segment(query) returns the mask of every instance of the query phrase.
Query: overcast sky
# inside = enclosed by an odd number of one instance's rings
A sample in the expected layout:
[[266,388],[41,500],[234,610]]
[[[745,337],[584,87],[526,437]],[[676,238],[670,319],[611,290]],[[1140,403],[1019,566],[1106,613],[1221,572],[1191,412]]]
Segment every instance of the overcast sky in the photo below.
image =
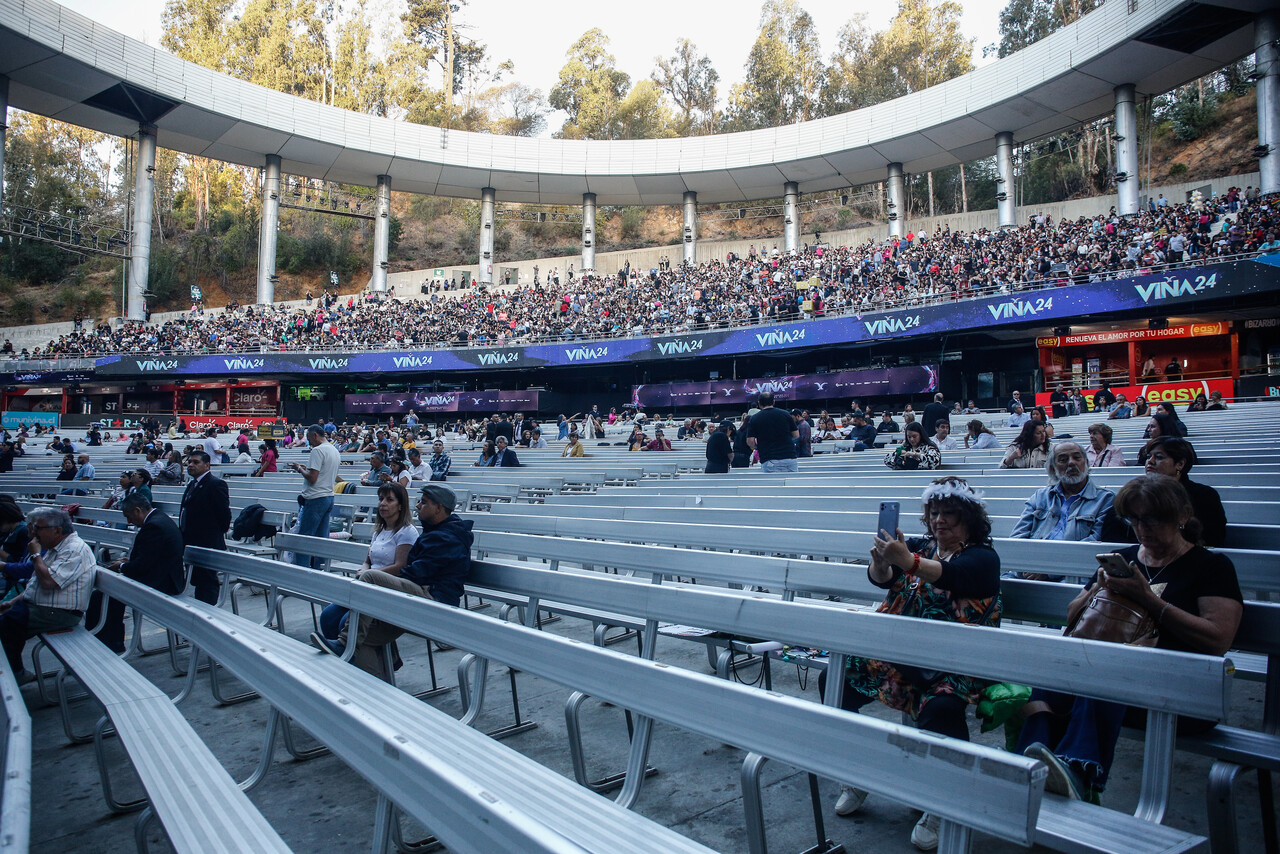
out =
[[[542,4],[521,0],[470,0],[456,16],[470,37],[487,44],[495,61],[509,59],[515,62],[515,78],[546,93],[555,85],[567,48],[586,30],[599,26],[610,38],[619,68],[636,80],[650,75],[656,56],[671,54],[678,37],[688,37],[711,59],[722,80],[720,90],[722,102],[732,84],[742,80],[744,64],[758,28],[760,3],[694,2],[687,0],[644,0],[638,3],[602,3],[596,0],[557,0]],[[150,45],[159,46],[164,0],[61,0],[65,6]],[[821,35],[824,58],[833,50],[839,28],[857,12],[867,12],[872,29],[883,29],[896,10],[896,3],[840,0],[802,0],[801,6],[813,16]],[[998,40],[998,14],[1007,0],[962,0],[964,34],[974,39],[974,63],[983,65],[982,48]],[[375,17],[388,18],[398,15],[404,0],[368,0]]]

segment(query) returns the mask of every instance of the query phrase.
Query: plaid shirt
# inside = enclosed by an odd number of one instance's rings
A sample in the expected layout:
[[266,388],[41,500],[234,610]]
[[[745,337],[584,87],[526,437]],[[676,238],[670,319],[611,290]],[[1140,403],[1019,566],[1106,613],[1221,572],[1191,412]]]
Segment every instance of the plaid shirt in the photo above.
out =
[[428,461],[432,474],[438,477],[445,477],[449,472],[451,464],[451,457],[446,453],[442,453],[437,455],[433,454]]
[[34,576],[22,595],[30,604],[60,609],[82,611],[87,609],[93,582],[96,560],[91,548],[75,533],[71,533],[54,548],[42,551],[42,556],[59,589],[53,590],[45,589],[40,583],[38,576]]

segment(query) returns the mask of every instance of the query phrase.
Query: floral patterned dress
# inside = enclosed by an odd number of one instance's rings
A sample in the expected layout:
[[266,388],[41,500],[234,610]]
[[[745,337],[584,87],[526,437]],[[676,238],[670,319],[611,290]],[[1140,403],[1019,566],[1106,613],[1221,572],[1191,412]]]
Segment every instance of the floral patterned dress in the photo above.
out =
[[[984,626],[999,626],[1001,614],[999,588],[1000,558],[989,545],[969,544],[943,564],[943,573],[936,583],[931,583],[895,567],[893,576],[886,583],[872,582],[888,591],[877,612]],[[957,696],[974,703],[989,682],[968,676],[946,673],[870,659],[851,657],[846,672],[847,685],[853,690],[916,718],[931,698],[946,694]],[[927,559],[938,560],[937,544],[930,540],[910,539],[907,547]]]

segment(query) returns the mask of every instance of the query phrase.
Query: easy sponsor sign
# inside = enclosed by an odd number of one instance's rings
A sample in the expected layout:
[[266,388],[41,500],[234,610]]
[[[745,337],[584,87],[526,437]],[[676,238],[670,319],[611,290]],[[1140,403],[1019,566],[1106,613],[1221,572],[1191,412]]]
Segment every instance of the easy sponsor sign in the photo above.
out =
[[1172,326],[1162,329],[1153,329],[1149,328],[1088,333],[1063,336],[1037,338],[1037,347],[1042,348],[1049,348],[1157,340],[1164,340],[1177,338],[1225,335],[1229,333],[1229,324],[1225,322],[1210,322]]
[[[1131,404],[1140,395],[1152,406],[1162,402],[1185,405],[1193,402],[1196,396],[1202,392],[1207,398],[1213,391],[1218,391],[1227,399],[1234,397],[1233,383],[1229,378],[1216,380],[1189,380],[1178,382],[1162,383],[1117,387],[1113,386],[1110,390],[1117,395],[1123,394]],[[1036,394],[1036,404],[1050,408],[1050,392],[1041,392]],[[1095,389],[1082,392],[1089,406],[1092,411]]]

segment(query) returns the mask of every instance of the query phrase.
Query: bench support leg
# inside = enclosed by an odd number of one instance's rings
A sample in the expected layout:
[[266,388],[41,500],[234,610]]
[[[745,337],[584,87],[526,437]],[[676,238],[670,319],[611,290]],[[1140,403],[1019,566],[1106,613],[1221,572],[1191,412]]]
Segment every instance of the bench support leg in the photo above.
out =
[[[767,846],[760,779],[763,768],[769,759],[761,754],[750,753],[744,760],[740,775],[749,854],[767,854]],[[826,837],[820,794],[817,777],[807,773],[814,819],[816,844],[800,854],[844,854],[845,846],[836,844]]]
[[[462,658],[457,668],[460,697],[465,713],[460,720],[464,725],[473,726],[480,713],[483,705],[488,666],[488,660],[469,653]],[[514,722],[486,733],[491,737],[499,739],[527,731],[537,727],[537,722],[523,720],[520,712],[515,670],[509,668],[508,672],[512,694]]]
[[[1218,761],[1211,767],[1207,795],[1207,809],[1211,850],[1215,854],[1239,854],[1239,845],[1237,815],[1235,804],[1235,786],[1240,774],[1248,769],[1244,766],[1224,761]],[[1264,850],[1269,854],[1277,854],[1276,821],[1270,772],[1259,769],[1259,792],[1263,826]]]
[[1148,711],[1147,728],[1145,736],[1143,775],[1141,780],[1139,802],[1134,814],[1139,819],[1157,824],[1162,823],[1169,799],[1176,734],[1176,715],[1165,712]]
[[403,830],[399,816],[399,811],[393,807],[390,827],[391,833],[391,840],[398,854],[423,854],[444,849],[444,845],[434,835],[428,836],[420,840],[412,842],[405,841],[403,837]]
[[66,669],[58,673],[56,680],[58,703],[65,733],[70,743],[75,744],[85,744],[95,739],[95,732],[80,734],[76,733],[73,726],[70,705],[71,699],[81,699],[90,696],[86,693],[72,697],[67,690],[66,681],[71,674]]
[[[631,711],[624,709],[631,746],[627,770],[599,778],[593,781],[589,778],[585,761],[580,720],[580,708],[589,695],[575,691],[566,702],[565,710],[567,730],[575,779],[581,785],[599,794],[603,794],[625,786],[630,777],[634,757],[638,754],[643,765],[643,777],[647,778],[658,773],[657,769],[647,764],[647,756],[652,727],[648,718],[640,717],[641,727],[638,736]],[[634,793],[626,793],[630,800],[625,804],[619,799],[619,803],[629,808],[639,793],[639,784],[636,784]],[[637,739],[643,739],[643,745]]]
[[970,851],[971,835],[971,829],[955,822],[944,819],[939,824],[939,842],[937,850],[940,854],[966,854]]
[[121,802],[115,799],[111,785],[105,753],[104,740],[111,721],[105,714],[98,723],[92,736],[103,789],[104,798],[109,809],[117,813],[125,813],[138,810],[148,805],[149,801],[145,794],[140,798],[131,801]]
[[155,817],[154,811],[149,805],[142,812],[136,822],[134,830],[135,838],[135,843],[139,854],[147,854],[149,848],[147,840],[148,830],[151,823]]

